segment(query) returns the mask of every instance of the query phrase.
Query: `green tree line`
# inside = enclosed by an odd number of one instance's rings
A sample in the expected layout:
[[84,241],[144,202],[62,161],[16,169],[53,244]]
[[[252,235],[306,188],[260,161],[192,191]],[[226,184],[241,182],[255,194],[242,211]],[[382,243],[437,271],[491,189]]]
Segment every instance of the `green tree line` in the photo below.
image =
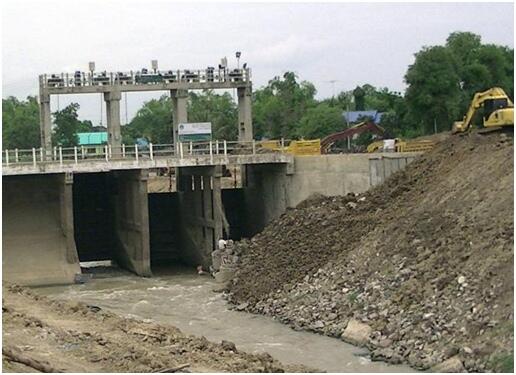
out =
[[[453,32],[443,45],[423,47],[415,56],[414,63],[409,66],[404,77],[407,87],[404,94],[382,87],[378,88],[367,84],[342,92],[332,98],[317,100],[315,86],[310,82],[301,79],[292,71],[275,77],[253,93],[253,119],[254,135],[256,139],[301,138],[320,138],[346,127],[342,111],[372,109],[383,112],[382,124],[393,136],[409,138],[438,131],[449,130],[453,121],[460,119],[466,111],[475,92],[482,91],[495,86],[502,87],[510,97],[514,96],[514,72],[513,49],[503,46],[482,43],[480,36],[469,32]],[[209,121],[213,124],[213,138],[233,140],[237,138],[238,110],[230,93],[218,94],[210,90],[199,92],[190,92],[188,103],[188,121],[199,122]],[[36,97],[28,97],[25,101],[10,97],[3,100],[2,121],[2,137],[4,148],[22,148],[39,147],[39,112]],[[153,99],[144,103],[129,124],[122,127],[123,142],[132,144],[138,138],[143,137],[154,143],[172,143],[172,104],[169,96],[165,95],[157,99]],[[73,103],[63,109],[53,113],[53,144],[69,146],[77,145],[77,132],[103,130],[87,121],[79,121],[77,113],[80,105]]]

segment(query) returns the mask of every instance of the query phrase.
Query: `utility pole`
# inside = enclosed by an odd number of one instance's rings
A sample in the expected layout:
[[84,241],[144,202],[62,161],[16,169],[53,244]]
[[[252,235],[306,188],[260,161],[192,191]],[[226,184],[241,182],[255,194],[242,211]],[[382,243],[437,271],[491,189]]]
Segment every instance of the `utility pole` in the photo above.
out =
[[327,83],[331,83],[332,87],[332,104],[335,97],[335,83],[340,81],[336,79],[331,79],[333,80],[325,81]]
[[102,126],[103,111],[103,107],[102,103],[103,99],[103,94],[100,94],[100,126]]
[[[237,61],[237,68],[239,71],[239,61],[241,56],[241,52],[239,51],[238,50],[235,54]],[[236,94],[236,90],[237,89],[233,88],[233,99],[236,103],[237,101]]]
[[[347,101],[346,124],[348,129],[350,126],[349,120],[350,104],[353,102],[354,98],[352,95],[349,101]],[[351,147],[351,140],[349,136],[347,138],[347,146],[348,152],[350,151]]]
[[127,92],[124,92],[125,106],[125,123],[127,126],[128,122],[128,113],[127,96]]

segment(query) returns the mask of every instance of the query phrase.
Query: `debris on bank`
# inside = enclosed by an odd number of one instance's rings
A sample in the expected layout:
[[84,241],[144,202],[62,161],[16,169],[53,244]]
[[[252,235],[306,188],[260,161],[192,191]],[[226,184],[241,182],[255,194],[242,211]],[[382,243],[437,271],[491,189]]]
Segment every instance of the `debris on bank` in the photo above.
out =
[[243,310],[272,316],[298,330],[309,330],[368,347],[373,360],[410,364],[413,368],[446,371],[510,371],[513,359],[513,232],[513,139],[504,134],[493,133],[481,135],[473,133],[467,135],[450,137],[380,185],[361,195],[350,194],[342,197],[315,197],[288,211],[249,241],[234,244],[240,256],[235,276],[230,285],[229,300]]
[[4,286],[3,291],[2,317],[3,325],[3,350],[2,363],[4,372],[174,372],[305,372],[311,370],[303,366],[285,366],[275,360],[267,353],[251,354],[241,351],[232,342],[223,341],[219,344],[210,342],[206,338],[183,334],[180,330],[172,326],[159,324],[150,321],[125,318],[99,308],[78,302],[65,302],[41,296],[27,289],[17,286]]

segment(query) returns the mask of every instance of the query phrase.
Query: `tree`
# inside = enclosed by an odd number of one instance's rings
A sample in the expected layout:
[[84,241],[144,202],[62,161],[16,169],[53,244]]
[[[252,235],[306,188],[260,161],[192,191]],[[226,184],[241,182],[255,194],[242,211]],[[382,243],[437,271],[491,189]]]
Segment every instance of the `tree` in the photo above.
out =
[[[95,130],[93,124],[90,120],[82,120],[84,121],[80,121],[77,128],[77,132],[81,133],[86,132],[95,132]],[[106,131],[106,129],[104,128],[100,131]]]
[[16,148],[23,149],[29,149],[35,147],[40,147],[40,130],[39,107],[36,97],[32,96],[28,96],[26,100],[20,101],[12,96],[2,100],[2,137],[3,147],[7,149],[12,149]]
[[506,47],[492,44],[481,44],[481,36],[468,32],[456,32],[449,35],[446,46],[452,53],[456,62],[456,68],[460,78],[460,85],[463,91],[463,96],[461,109],[465,111],[468,106],[471,99],[476,92],[485,90],[491,87],[500,86],[507,92],[509,96],[513,96],[513,77],[514,75],[513,50]]
[[448,130],[453,120],[459,117],[461,97],[460,78],[455,65],[455,58],[450,50],[442,46],[436,46],[425,48],[416,54],[415,62],[409,68],[405,76],[408,86],[405,97],[409,108],[409,117],[415,124],[419,124],[426,133],[432,133],[435,121],[438,125],[438,130]]
[[300,125],[297,131],[298,136],[306,139],[321,138],[343,129],[345,125],[342,114],[342,110],[336,107],[333,107],[326,103],[322,103],[314,107],[308,109],[300,121]]
[[353,94],[355,101],[355,107],[357,111],[361,111],[365,110],[365,97],[366,93],[364,89],[363,89],[359,86],[358,86],[353,90]]
[[453,54],[457,70],[460,76],[463,69],[467,67],[472,61],[476,50],[481,47],[481,38],[480,36],[470,32],[453,32],[447,37],[445,47]]
[[153,99],[144,103],[144,105],[138,111],[135,116],[128,125],[122,127],[123,142],[129,144],[135,143],[137,138],[145,138],[150,142],[157,144],[169,144],[173,142],[172,127],[172,103],[169,95],[164,95],[157,99]]
[[52,142],[54,146],[70,147],[77,146],[79,141],[77,134],[80,128],[85,126],[83,122],[78,119],[78,111],[80,107],[78,103],[71,103],[62,110],[54,112],[54,123],[55,125],[52,137]]
[[406,92],[406,100],[408,109],[405,121],[412,123],[412,130],[420,129],[416,132],[428,133],[433,131],[433,122],[436,121],[438,130],[449,130],[453,121],[461,118],[468,108],[474,93],[498,86],[503,88],[511,98],[514,94],[514,63],[513,50],[507,47],[490,44],[482,44],[480,36],[469,32],[453,32],[447,39],[445,46],[426,47],[416,54],[415,63],[409,67],[405,79],[409,87]]
[[336,102],[336,106],[345,111],[351,111],[355,109],[354,97],[353,96],[352,91],[341,91],[337,96]]
[[297,129],[300,127],[300,121],[307,109],[314,107],[317,104],[314,98],[316,91],[312,83],[305,81],[298,82],[297,77],[294,72],[286,72],[282,78],[276,77],[271,80],[266,87],[258,90],[254,93],[253,100],[253,119],[255,136],[258,138],[294,138],[298,133]]
[[[483,89],[496,86],[502,87],[510,97],[514,98],[514,50],[507,47],[490,44],[483,45],[475,51],[474,58],[475,58],[474,63],[483,66],[488,73]],[[470,77],[470,82],[474,82],[473,77]]]
[[190,122],[212,122],[212,137],[215,139],[236,140],[238,136],[238,115],[236,105],[229,93],[225,93],[221,95],[216,94],[211,90],[205,90],[200,94],[190,93],[190,97],[188,109],[188,118]]

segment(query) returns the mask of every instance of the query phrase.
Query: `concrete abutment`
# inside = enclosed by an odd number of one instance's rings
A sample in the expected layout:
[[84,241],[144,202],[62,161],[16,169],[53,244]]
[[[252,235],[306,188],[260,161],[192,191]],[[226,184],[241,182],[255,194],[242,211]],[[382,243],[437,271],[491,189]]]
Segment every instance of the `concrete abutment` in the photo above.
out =
[[3,225],[2,230],[3,280],[24,285],[47,285],[72,283],[76,274],[80,272],[79,262],[73,232],[72,176],[63,174],[46,175],[11,176],[3,179]]

